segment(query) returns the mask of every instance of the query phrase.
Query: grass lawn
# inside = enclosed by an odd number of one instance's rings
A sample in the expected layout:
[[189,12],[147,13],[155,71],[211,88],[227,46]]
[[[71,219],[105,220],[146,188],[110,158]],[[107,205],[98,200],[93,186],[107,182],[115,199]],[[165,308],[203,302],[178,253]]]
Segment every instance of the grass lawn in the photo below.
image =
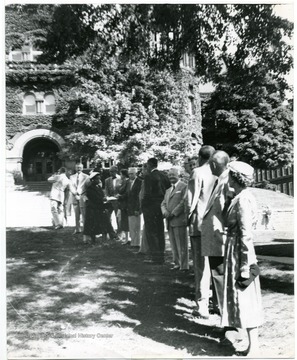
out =
[[[143,263],[143,259],[130,249],[118,243],[101,244],[91,247],[82,245],[80,236],[76,238],[71,235],[73,229],[68,228],[58,231],[45,227],[41,228],[7,228],[7,324],[8,358],[24,357],[53,358],[127,357],[131,358],[152,357],[183,358],[197,356],[232,356],[232,350],[219,344],[221,334],[219,317],[212,314],[209,320],[196,319],[191,314],[193,303],[193,275],[170,271],[170,251],[166,256],[166,266],[152,266]],[[261,280],[265,323],[260,329],[260,341],[263,357],[294,357],[294,303],[293,266],[262,259],[259,263],[262,271]],[[268,251],[276,256],[289,256],[279,254],[281,246],[273,252],[273,247]],[[282,253],[290,253],[291,249],[287,247]],[[264,245],[258,249],[264,254]],[[243,347],[246,339],[242,343]]]

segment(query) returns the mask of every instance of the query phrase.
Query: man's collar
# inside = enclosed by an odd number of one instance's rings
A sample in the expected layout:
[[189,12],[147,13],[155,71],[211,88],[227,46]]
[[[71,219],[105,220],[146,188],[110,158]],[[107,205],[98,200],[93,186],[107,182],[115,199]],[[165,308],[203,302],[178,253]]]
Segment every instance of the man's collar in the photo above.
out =
[[152,172],[158,170],[157,168],[154,168],[150,171]]
[[175,187],[180,183],[180,180],[179,180],[174,184],[170,184]]

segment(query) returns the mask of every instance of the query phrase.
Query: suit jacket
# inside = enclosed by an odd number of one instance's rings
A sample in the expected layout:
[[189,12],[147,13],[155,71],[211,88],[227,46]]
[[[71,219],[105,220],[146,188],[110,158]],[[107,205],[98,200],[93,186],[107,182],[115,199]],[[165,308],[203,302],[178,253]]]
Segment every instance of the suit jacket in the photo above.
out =
[[106,196],[110,197],[111,196],[115,196],[119,194],[119,190],[121,185],[121,179],[119,175],[116,175],[116,183],[114,187],[113,182],[113,181],[112,177],[108,177],[105,181],[105,192]]
[[223,210],[229,193],[228,178],[229,171],[225,170],[220,176],[217,184],[209,199],[203,218],[201,228],[201,238],[202,256],[224,256],[224,250],[226,238],[226,235],[224,230],[225,226],[223,216]]
[[142,184],[142,180],[137,177],[134,182],[132,188],[130,180],[127,189],[127,194],[126,192],[127,198],[127,203],[128,215],[130,216],[134,216],[136,212],[140,212],[140,198],[139,196]]
[[166,174],[157,170],[154,170],[149,174],[144,177],[144,191],[142,201],[142,206],[144,207],[149,206],[155,204],[159,204],[163,201],[166,190],[171,186],[171,184]]
[[189,236],[197,236],[201,234],[201,225],[203,216],[214,185],[215,181],[217,177],[212,174],[209,164],[205,162],[205,164],[193,170],[191,177],[188,183],[187,199],[186,204],[186,212],[188,221],[189,229]]
[[[87,199],[86,190],[88,186],[89,186],[91,182],[88,175],[81,172],[79,175],[79,181],[77,185],[77,173],[75,174],[70,176],[70,184],[71,200],[72,204],[80,204],[80,206],[84,206]],[[77,195],[79,198],[78,200],[76,197]]]
[[127,210],[128,204],[127,199],[127,195],[130,184],[129,178],[124,180],[121,180],[121,183],[118,190],[119,197],[118,200],[119,204],[119,208],[122,210]]
[[164,199],[161,204],[161,209],[164,216],[166,217],[166,213],[169,212],[175,216],[169,220],[167,218],[167,226],[169,225],[173,227],[180,226],[186,226],[185,207],[184,199],[186,192],[187,186],[184,182],[180,181],[176,185],[173,191],[171,187],[167,189],[165,194]]
[[53,184],[51,189],[50,198],[51,200],[55,200],[60,202],[63,203],[65,198],[65,191],[69,185],[69,180],[65,174],[58,174],[56,175],[52,175],[52,176],[48,178],[48,181]]

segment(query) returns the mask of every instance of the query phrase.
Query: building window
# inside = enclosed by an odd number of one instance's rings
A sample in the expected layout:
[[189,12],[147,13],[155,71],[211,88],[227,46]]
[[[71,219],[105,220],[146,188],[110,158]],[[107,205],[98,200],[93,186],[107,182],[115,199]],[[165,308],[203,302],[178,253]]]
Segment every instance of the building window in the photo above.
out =
[[270,170],[267,170],[266,172],[266,176],[267,180],[270,180],[271,178],[270,174]]
[[189,113],[190,115],[194,115],[195,113],[195,109],[194,98],[191,96],[189,96]]
[[43,108],[42,104],[43,106],[43,101],[41,100],[37,100],[36,103],[36,113],[38,114],[42,114],[43,112]]
[[283,193],[288,194],[288,187],[287,183],[284,183],[283,186]]
[[23,52],[22,55],[22,60],[25,61],[30,61],[31,59],[30,53],[28,52]]
[[292,196],[293,196],[293,183],[291,182],[289,182],[289,195]]
[[44,98],[45,112],[47,114],[54,114],[55,112],[55,98],[53,94],[46,94]]
[[279,167],[276,171],[277,173],[277,177],[280,177],[281,175],[281,170]]
[[36,95],[32,93],[27,93],[24,97],[23,113],[26,115],[41,114],[54,114],[55,112],[55,98],[53,94],[49,93],[44,95],[39,93],[36,93]]
[[191,54],[187,53],[184,53],[182,57],[182,66],[186,68],[189,68],[194,69],[195,67],[195,56]]
[[28,94],[26,94],[24,98],[24,113],[28,115],[35,114],[36,112],[36,99],[34,94],[30,93]]
[[290,166],[289,165],[287,169],[288,171],[288,175],[291,175],[292,173],[292,167]]

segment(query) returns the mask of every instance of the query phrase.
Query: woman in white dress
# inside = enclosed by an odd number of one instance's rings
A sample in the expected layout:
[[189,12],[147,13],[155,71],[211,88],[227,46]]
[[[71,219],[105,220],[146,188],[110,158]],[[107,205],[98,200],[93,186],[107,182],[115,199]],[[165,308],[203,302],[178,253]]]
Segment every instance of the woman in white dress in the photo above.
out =
[[229,186],[233,188],[236,194],[228,209],[227,216],[227,236],[224,261],[224,293],[222,317],[222,326],[229,326],[248,330],[249,344],[247,351],[242,355],[247,355],[251,357],[256,357],[259,349],[258,338],[258,326],[262,324],[262,314],[261,295],[259,277],[259,270],[253,244],[253,228],[257,215],[256,203],[254,198],[247,187],[252,184],[254,177],[254,169],[249,165],[240,161],[234,161],[229,163]]

